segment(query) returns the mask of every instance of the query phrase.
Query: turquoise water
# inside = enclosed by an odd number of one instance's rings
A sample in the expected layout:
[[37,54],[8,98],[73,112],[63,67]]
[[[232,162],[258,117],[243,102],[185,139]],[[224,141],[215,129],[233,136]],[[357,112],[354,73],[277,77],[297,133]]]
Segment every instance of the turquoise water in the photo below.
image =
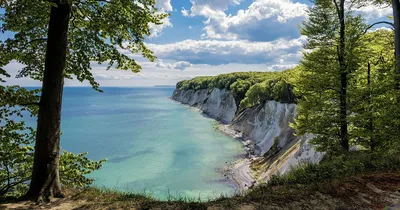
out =
[[236,187],[222,174],[221,169],[228,163],[236,160],[238,156],[243,155],[244,151],[240,143],[216,130],[215,131],[216,122],[201,115],[199,111],[180,104],[168,98],[173,93],[173,88],[103,88],[104,93],[99,93],[88,88],[65,88],[64,93],[62,120],[62,130],[63,134],[61,140],[62,149],[74,152],[89,152],[88,157],[97,160],[105,158],[109,159],[100,170],[90,175],[96,179],[95,185],[120,190],[151,193],[155,198],[166,199],[169,194],[173,196],[185,196],[205,199],[217,197],[222,194],[233,194]]

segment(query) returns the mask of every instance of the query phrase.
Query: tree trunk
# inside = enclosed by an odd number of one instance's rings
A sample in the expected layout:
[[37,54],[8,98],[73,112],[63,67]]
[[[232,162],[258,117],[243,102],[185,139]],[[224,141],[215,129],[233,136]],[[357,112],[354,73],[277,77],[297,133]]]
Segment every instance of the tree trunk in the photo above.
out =
[[400,89],[400,1],[398,0],[392,0],[393,14],[394,18],[395,38],[395,54],[396,64],[397,84],[397,88]]
[[51,7],[45,65],[39,111],[35,147],[33,171],[29,189],[25,197],[28,199],[33,199],[39,202],[48,201],[52,196],[59,197],[63,196],[61,189],[59,173],[60,141],[60,126],[62,98],[64,78],[63,76],[66,62],[67,44],[67,38],[70,10],[70,4],[65,0],[61,0],[57,3],[58,7]]
[[375,151],[377,145],[376,144],[374,137],[374,133],[373,118],[372,102],[372,98],[371,79],[371,65],[368,61],[367,79],[368,91],[368,107],[367,111],[369,116],[368,117],[368,128],[370,132],[371,136],[370,137],[370,147],[371,151]]
[[338,15],[340,23],[340,34],[338,58],[340,69],[340,80],[341,84],[340,95],[340,111],[339,115],[340,119],[340,144],[343,151],[348,151],[349,149],[348,131],[347,114],[347,88],[348,84],[347,79],[347,75],[348,75],[346,66],[345,57],[346,57],[345,52],[345,17],[344,4],[345,0],[340,0],[338,11]]

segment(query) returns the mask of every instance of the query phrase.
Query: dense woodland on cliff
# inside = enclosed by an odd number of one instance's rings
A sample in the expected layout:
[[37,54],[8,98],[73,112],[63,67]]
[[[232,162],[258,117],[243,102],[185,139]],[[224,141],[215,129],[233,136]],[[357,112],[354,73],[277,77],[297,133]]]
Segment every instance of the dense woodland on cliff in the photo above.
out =
[[[99,88],[90,70],[90,61],[105,62],[111,67],[137,72],[141,68],[134,60],[119,52],[117,48],[123,48],[135,53],[141,52],[143,56],[151,60],[155,58],[142,41],[149,35],[149,23],[158,24],[168,15],[157,13],[154,0],[141,0],[142,7],[138,7],[134,1],[63,1],[14,1],[2,0],[0,6],[5,12],[0,14],[1,30],[15,33],[14,39],[0,40],[0,66],[16,61],[26,65],[20,72],[21,77],[27,76],[43,82],[43,90],[33,91],[17,86],[0,85],[0,197],[12,196],[46,202],[52,196],[63,197],[61,187],[78,187],[90,185],[93,181],[84,176],[101,167],[102,161],[90,161],[82,154],[60,152],[60,118],[62,91],[64,78],[75,78],[81,81],[88,80],[95,90]],[[249,72],[225,74],[214,77],[200,77],[177,83],[177,89],[194,90],[217,88],[231,90],[241,111],[269,100],[298,104],[298,114],[293,125],[298,135],[309,133],[317,135],[313,142],[318,149],[327,153],[333,160],[333,164],[324,163],[320,166],[308,166],[293,172],[286,177],[273,179],[273,184],[308,182],[307,174],[319,173],[317,177],[328,172],[334,176],[334,170],[348,162],[347,170],[339,171],[336,178],[368,169],[375,170],[399,170],[398,152],[400,147],[400,29],[399,0],[376,1],[376,4],[387,4],[394,9],[394,23],[384,22],[379,23],[389,25],[389,29],[375,31],[362,17],[345,7],[346,0],[315,0],[308,19],[301,27],[301,33],[309,38],[304,48],[303,59],[296,68],[280,72]],[[38,116],[37,131],[27,126],[21,120],[24,115]],[[350,146],[361,145],[364,151],[360,159],[347,157]],[[0,82],[4,82],[9,75],[4,69],[0,68]]]

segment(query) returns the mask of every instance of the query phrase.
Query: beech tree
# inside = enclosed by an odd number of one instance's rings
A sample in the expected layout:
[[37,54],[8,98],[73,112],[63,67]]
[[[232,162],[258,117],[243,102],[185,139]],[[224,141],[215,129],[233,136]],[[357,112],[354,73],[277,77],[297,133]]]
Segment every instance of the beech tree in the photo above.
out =
[[345,7],[345,0],[316,0],[314,6],[310,11],[309,16],[309,20],[303,23],[301,30],[302,34],[308,37],[308,43],[304,46],[308,51],[304,51],[304,57],[298,70],[299,74],[295,77],[295,92],[300,98],[298,101],[298,113],[294,126],[299,134],[312,133],[318,136],[312,141],[323,150],[334,151],[348,151],[350,146],[349,125],[349,115],[350,111],[348,91],[349,81],[351,74],[357,67],[358,63],[355,51],[360,43],[359,40],[367,26],[363,22],[362,17],[352,15],[350,10]]
[[64,197],[61,188],[59,170],[60,148],[60,132],[61,110],[64,78],[75,79],[82,81],[89,81],[93,88],[98,90],[99,86],[91,72],[91,62],[107,63],[108,69],[113,68],[137,72],[142,68],[133,59],[122,53],[124,51],[131,53],[140,53],[151,61],[155,59],[154,55],[145,45],[143,41],[150,33],[151,24],[162,24],[162,19],[168,15],[158,12],[155,6],[155,0],[28,0],[2,0],[0,6],[5,11],[0,15],[1,31],[11,34],[10,38],[1,41],[0,45],[2,50],[0,61],[1,67],[14,60],[25,66],[19,71],[18,77],[27,76],[42,81],[42,89],[39,102],[35,104],[39,106],[37,128],[34,152],[34,162],[30,186],[25,198],[44,202],[52,197]]
[[[303,70],[317,73],[321,75],[325,74],[325,78],[315,81],[318,85],[321,81],[321,91],[325,90],[324,94],[317,95],[313,94],[309,95],[299,112],[304,114],[299,114],[297,121],[299,133],[304,133],[306,128],[309,128],[310,125],[305,126],[307,121],[313,120],[309,117],[305,118],[304,117],[313,115],[305,114],[310,110],[315,109],[309,106],[321,107],[320,111],[325,110],[331,110],[329,114],[333,117],[330,122],[337,125],[337,130],[330,132],[325,132],[324,136],[331,135],[334,139],[337,135],[340,140],[338,143],[345,152],[349,149],[348,119],[348,112],[347,95],[349,67],[348,62],[348,56],[346,50],[346,25],[351,22],[346,21],[345,0],[316,0],[314,6],[310,11],[310,16],[308,21],[303,23],[301,30],[302,34],[308,37],[308,44],[304,47],[313,51],[313,53],[304,53]],[[317,85],[310,87],[302,86],[303,81],[298,84],[303,87],[301,95],[307,96],[309,93],[317,91]],[[316,130],[312,133],[321,133],[324,127],[328,129],[333,126],[328,126],[329,121],[320,125],[322,130]],[[319,101],[323,104],[306,105],[306,101],[313,101],[311,100]],[[305,73],[303,78],[317,76],[314,74],[309,74]],[[320,126],[314,125],[315,129]],[[314,113],[320,112],[315,110]],[[337,110],[336,114],[333,110]]]

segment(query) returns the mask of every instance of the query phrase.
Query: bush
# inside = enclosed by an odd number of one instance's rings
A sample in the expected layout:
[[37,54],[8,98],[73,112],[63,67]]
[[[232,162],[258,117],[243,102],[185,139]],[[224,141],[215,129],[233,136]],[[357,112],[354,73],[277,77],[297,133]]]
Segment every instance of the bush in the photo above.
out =
[[[23,120],[24,115],[28,115],[35,116],[38,108],[33,104],[38,101],[37,91],[31,91],[15,86],[8,87],[0,86],[0,198],[9,196],[14,197],[18,197],[24,194],[28,188],[32,170],[33,162],[33,153],[34,149],[33,146],[35,138],[35,131],[33,128],[26,126]],[[94,180],[84,176],[100,168],[105,160],[93,161],[85,157],[86,153],[76,155],[65,151],[62,152],[60,160],[60,169],[61,185],[72,187],[89,186]]]
[[293,169],[284,175],[276,175],[272,177],[268,183],[271,186],[281,185],[306,184],[320,183],[329,180],[352,176],[365,172],[380,171],[396,171],[400,170],[400,152],[395,150],[391,150],[384,153],[370,153],[366,151],[353,152],[329,159],[325,159],[319,164],[314,164],[308,163]]

